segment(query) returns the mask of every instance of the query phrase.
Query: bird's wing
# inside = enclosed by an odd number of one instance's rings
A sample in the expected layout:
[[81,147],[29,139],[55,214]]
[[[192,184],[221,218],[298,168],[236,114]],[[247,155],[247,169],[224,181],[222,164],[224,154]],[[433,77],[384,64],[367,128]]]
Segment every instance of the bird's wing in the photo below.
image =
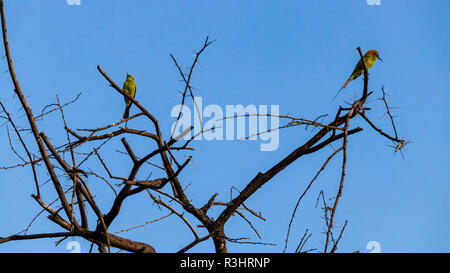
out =
[[353,71],[351,76],[352,80],[360,76],[363,72],[363,65],[361,59],[360,59],[356,65]]

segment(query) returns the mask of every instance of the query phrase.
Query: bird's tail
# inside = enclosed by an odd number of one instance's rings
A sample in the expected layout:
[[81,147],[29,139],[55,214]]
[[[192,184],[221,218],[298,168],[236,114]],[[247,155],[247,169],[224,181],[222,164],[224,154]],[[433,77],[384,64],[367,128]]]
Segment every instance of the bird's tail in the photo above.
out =
[[126,106],[123,116],[123,119],[127,119],[129,117],[129,113],[131,105],[130,106]]
[[352,79],[350,76],[346,82],[345,82],[341,88],[334,97],[333,100],[337,97],[340,92],[345,88]]
[[348,79],[341,88],[341,90],[345,88],[352,79],[352,77],[349,77]]

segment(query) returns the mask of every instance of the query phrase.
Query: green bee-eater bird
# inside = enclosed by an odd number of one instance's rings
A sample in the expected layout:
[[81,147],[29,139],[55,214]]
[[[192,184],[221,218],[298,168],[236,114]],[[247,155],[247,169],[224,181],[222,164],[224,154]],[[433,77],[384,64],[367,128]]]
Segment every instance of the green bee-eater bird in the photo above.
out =
[[[136,86],[135,81],[133,76],[129,74],[127,74],[127,77],[123,85],[122,91],[130,95],[130,96],[134,98],[136,93]],[[125,111],[123,115],[123,119],[125,119],[129,117],[129,111],[132,104],[132,101],[126,97],[124,95],[124,98],[126,105]]]
[[[376,50],[372,49],[371,49],[367,51],[363,57],[366,65],[367,69],[370,69],[375,63],[377,59],[382,60],[379,56],[379,54]],[[357,78],[362,74],[364,73],[364,70],[363,65],[361,59],[360,59],[358,63],[356,65],[351,75],[350,76],[338,92],[334,98],[338,95],[340,91],[346,87],[349,82]]]

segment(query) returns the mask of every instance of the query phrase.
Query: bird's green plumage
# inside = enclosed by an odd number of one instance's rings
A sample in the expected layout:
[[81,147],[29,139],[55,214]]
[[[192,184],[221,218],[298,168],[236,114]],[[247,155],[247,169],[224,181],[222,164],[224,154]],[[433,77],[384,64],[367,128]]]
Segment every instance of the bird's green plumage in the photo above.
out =
[[[363,65],[361,59],[360,59],[354,69],[350,77],[352,81],[358,77],[365,72],[364,71]],[[367,54],[363,56],[367,69],[370,69],[375,63],[377,59],[377,56],[375,55],[371,55]]]
[[[350,76],[341,88],[334,98],[338,95],[340,91],[346,87],[349,82],[357,78],[362,74],[364,73],[364,69],[361,58],[356,65],[351,75]],[[379,57],[378,51],[372,49],[367,51],[363,57],[367,69],[370,69],[375,63],[377,59],[378,59],[382,60]]]
[[[123,85],[123,86],[122,90],[129,95],[134,98],[136,93],[136,86],[135,81],[133,76],[127,74],[127,77]],[[126,105],[125,111],[123,115],[123,119],[125,119],[129,117],[129,111],[131,107],[132,103],[132,101],[126,97],[124,95],[124,98]]]

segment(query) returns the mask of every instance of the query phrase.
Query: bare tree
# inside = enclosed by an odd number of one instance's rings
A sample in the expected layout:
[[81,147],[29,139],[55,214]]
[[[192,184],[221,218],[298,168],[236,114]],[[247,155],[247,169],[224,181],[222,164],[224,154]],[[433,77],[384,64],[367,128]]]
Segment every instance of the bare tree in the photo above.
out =
[[[22,160],[17,165],[0,167],[4,170],[29,166],[33,174],[35,187],[34,199],[49,219],[66,231],[26,235],[36,216],[25,231],[8,237],[0,237],[0,244],[20,240],[29,240],[41,238],[56,238],[81,237],[95,245],[100,252],[110,252],[112,248],[133,252],[154,253],[157,249],[148,243],[135,241],[109,232],[109,228],[119,215],[122,207],[129,197],[139,194],[147,194],[158,206],[167,210],[167,215],[128,230],[158,221],[162,221],[172,214],[178,216],[193,235],[193,241],[178,251],[185,252],[200,243],[212,239],[217,253],[227,253],[227,243],[243,243],[268,244],[263,242],[249,242],[241,238],[229,238],[224,227],[231,217],[236,215],[242,218],[261,238],[248,216],[265,219],[261,214],[248,207],[245,202],[264,185],[294,162],[306,155],[313,154],[335,142],[340,146],[333,151],[300,196],[291,217],[286,238],[286,249],[293,219],[302,199],[330,161],[338,154],[342,154],[342,167],[337,192],[329,205],[321,192],[326,229],[323,252],[335,252],[346,228],[347,221],[335,237],[335,216],[342,193],[346,173],[347,147],[350,136],[364,130],[359,127],[352,128],[352,120],[360,115],[370,127],[395,144],[395,150],[400,151],[408,143],[398,136],[393,117],[383,87],[381,100],[386,108],[386,115],[390,118],[394,135],[389,134],[375,125],[367,115],[369,108],[365,107],[366,101],[373,92],[368,92],[369,75],[360,48],[357,49],[364,66],[364,86],[362,96],[347,107],[340,107],[331,121],[325,124],[321,122],[327,115],[323,115],[311,120],[287,116],[277,116],[289,122],[278,129],[300,126],[315,128],[317,132],[268,170],[259,172],[237,195],[226,201],[217,201],[217,193],[209,194],[209,200],[201,206],[194,205],[183,186],[181,174],[193,157],[188,157],[180,161],[179,151],[191,151],[194,136],[188,140],[182,139],[195,128],[188,128],[178,136],[165,137],[161,131],[159,121],[143,104],[123,91],[101,67],[97,66],[98,71],[114,91],[132,101],[140,112],[128,118],[96,128],[72,129],[64,114],[66,107],[77,101],[78,96],[72,101],[63,104],[56,96],[57,103],[49,105],[41,115],[33,114],[15,72],[8,41],[3,0],[0,4],[3,42],[10,75],[17,98],[26,115],[28,129],[22,129],[17,125],[4,103],[0,102],[2,117],[6,122],[10,149]],[[132,165],[126,177],[117,176],[108,166],[113,159],[102,155],[102,148],[109,143],[120,143],[126,152]],[[191,79],[200,57],[212,43],[208,36],[185,73],[174,56],[170,55],[184,84],[181,105],[184,106],[190,97],[196,106]],[[56,147],[49,133],[39,128],[36,121],[52,113],[57,114],[64,124],[65,144]],[[96,200],[96,194],[90,188],[86,178],[92,178],[104,182],[105,190],[101,194],[111,193],[113,200],[109,208],[100,207]],[[139,180],[152,158],[159,158],[163,166],[157,166],[165,175],[155,179]],[[57,195],[56,201],[47,201],[48,197],[40,190],[41,182],[47,175]],[[152,141],[154,148],[139,147],[139,156],[136,148],[129,144],[126,136],[132,136]],[[122,126],[137,118],[143,118],[151,124],[151,130]],[[306,230],[295,252],[308,252],[303,249],[311,234]],[[21,156],[10,135],[10,127],[15,135],[26,156]],[[218,216],[213,218],[209,213],[213,205],[222,208]],[[199,229],[207,229],[207,236],[199,236]],[[63,180],[71,182],[66,190],[62,185]],[[191,224],[186,214],[194,218],[197,224]],[[214,128],[205,129],[201,126],[201,133]],[[24,131],[30,131],[30,135],[24,136]],[[97,170],[103,170],[105,177]]]

